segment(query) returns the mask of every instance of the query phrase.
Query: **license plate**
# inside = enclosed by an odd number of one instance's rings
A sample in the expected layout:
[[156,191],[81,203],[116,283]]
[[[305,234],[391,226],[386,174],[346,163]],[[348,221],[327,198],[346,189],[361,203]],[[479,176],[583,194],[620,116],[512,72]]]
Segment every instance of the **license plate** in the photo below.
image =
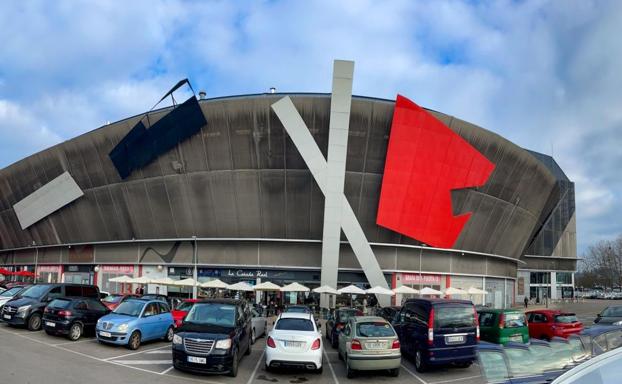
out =
[[299,348],[302,346],[302,342],[296,341],[284,341],[284,346],[288,348]]
[[189,363],[206,364],[206,358],[202,357],[188,356],[187,358]]
[[5,315],[7,314],[3,315],[4,320],[5,319],[9,319],[10,321],[11,317],[10,315]]
[[46,322],[45,321],[45,325],[51,327],[55,327],[56,324],[52,322],[48,322],[50,321]]
[[446,343],[451,344],[464,343],[464,336],[447,336],[446,339]]
[[111,333],[102,331],[99,332],[100,336],[105,337],[110,337],[112,336]]
[[385,349],[386,346],[385,343],[365,343],[366,349],[370,349],[374,350]]
[[514,335],[510,337],[510,339],[511,341],[522,342],[523,340],[522,336],[520,335]]

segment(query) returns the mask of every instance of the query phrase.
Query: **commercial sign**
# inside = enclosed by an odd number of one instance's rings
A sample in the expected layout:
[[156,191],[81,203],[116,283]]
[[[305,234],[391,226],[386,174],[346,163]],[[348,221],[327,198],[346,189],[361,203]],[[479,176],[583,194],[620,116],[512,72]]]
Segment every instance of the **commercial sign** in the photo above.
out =
[[60,273],[61,271],[61,266],[59,265],[39,265],[41,266],[37,266],[37,274],[42,273]]
[[134,266],[132,265],[105,265],[100,267],[100,271],[104,273],[119,274],[133,274],[134,272]]
[[408,273],[401,273],[401,280],[402,284],[420,284],[441,285],[441,275],[420,274]]

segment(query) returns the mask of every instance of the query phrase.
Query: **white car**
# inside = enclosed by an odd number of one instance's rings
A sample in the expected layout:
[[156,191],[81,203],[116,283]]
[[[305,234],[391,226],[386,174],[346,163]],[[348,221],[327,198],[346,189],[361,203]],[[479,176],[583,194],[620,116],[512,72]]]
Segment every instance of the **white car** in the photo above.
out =
[[255,309],[252,309],[251,312],[252,317],[251,322],[252,322],[251,339],[252,344],[254,344],[257,338],[261,337],[261,336],[265,335],[267,328],[267,318],[261,314]]
[[616,348],[583,363],[571,369],[555,379],[551,384],[616,384],[620,383],[620,373],[622,370],[622,348]]
[[2,308],[6,302],[7,302],[14,298],[17,293],[24,289],[24,286],[17,286],[15,287],[14,287],[4,291],[4,292],[0,293],[0,308]]
[[323,368],[323,346],[322,337],[314,318],[313,315],[305,313],[291,313],[285,312],[278,317],[266,341],[265,356],[266,354],[266,370],[283,367],[303,368],[304,369],[313,370],[317,373],[321,373]]

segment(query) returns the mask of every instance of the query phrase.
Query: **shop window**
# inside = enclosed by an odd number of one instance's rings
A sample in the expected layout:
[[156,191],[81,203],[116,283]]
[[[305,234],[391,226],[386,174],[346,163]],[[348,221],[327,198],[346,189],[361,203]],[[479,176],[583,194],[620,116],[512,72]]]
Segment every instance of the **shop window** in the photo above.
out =
[[556,282],[559,284],[572,284],[572,273],[568,272],[559,272],[557,273],[556,274]]
[[550,284],[551,281],[550,276],[550,272],[531,272],[530,275],[530,283],[533,284]]

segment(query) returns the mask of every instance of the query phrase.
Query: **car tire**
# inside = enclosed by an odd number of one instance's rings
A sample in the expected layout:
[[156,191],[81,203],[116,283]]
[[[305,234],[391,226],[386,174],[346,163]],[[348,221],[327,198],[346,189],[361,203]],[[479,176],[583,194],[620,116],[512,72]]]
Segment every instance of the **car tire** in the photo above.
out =
[[346,375],[348,379],[351,379],[355,377],[356,375],[356,371],[351,368],[348,357],[346,355],[345,359],[346,365]]
[[389,372],[390,376],[394,377],[398,377],[400,373],[400,368],[393,368],[395,369],[390,369]]
[[418,349],[415,354],[415,367],[417,371],[418,372],[422,373],[427,371],[427,365],[426,365],[420,350]]
[[334,333],[332,333],[331,336],[331,345],[333,349],[336,349],[338,346],[338,341],[336,340],[335,339]]
[[472,364],[472,362],[462,362],[464,363],[460,363],[456,364],[457,367],[462,368],[469,368]]
[[44,329],[44,330],[47,335],[53,336],[54,334],[53,332],[46,329]]
[[313,373],[320,375],[323,373],[323,366],[324,365],[320,366],[321,367],[317,369],[313,371],[315,372]]
[[128,341],[127,348],[131,350],[137,350],[140,346],[141,340],[141,336],[139,331],[134,331],[130,336],[130,337]]
[[228,376],[231,377],[236,377],[238,373],[238,356],[237,351],[234,351],[231,369],[229,371]]
[[167,331],[163,339],[164,340],[168,342],[172,342],[174,335],[174,328],[175,327],[171,326],[167,329]]
[[29,331],[39,331],[41,328],[42,324],[41,315],[38,313],[33,313],[30,317],[27,324],[27,327]]
[[77,341],[81,337],[83,332],[83,328],[81,324],[77,323],[73,323],[75,324],[72,324],[67,335],[67,338],[72,341]]
[[255,344],[256,340],[256,332],[254,328],[253,328],[251,332],[251,344]]
[[343,356],[341,355],[341,351],[338,350],[338,359],[341,361],[343,361]]

